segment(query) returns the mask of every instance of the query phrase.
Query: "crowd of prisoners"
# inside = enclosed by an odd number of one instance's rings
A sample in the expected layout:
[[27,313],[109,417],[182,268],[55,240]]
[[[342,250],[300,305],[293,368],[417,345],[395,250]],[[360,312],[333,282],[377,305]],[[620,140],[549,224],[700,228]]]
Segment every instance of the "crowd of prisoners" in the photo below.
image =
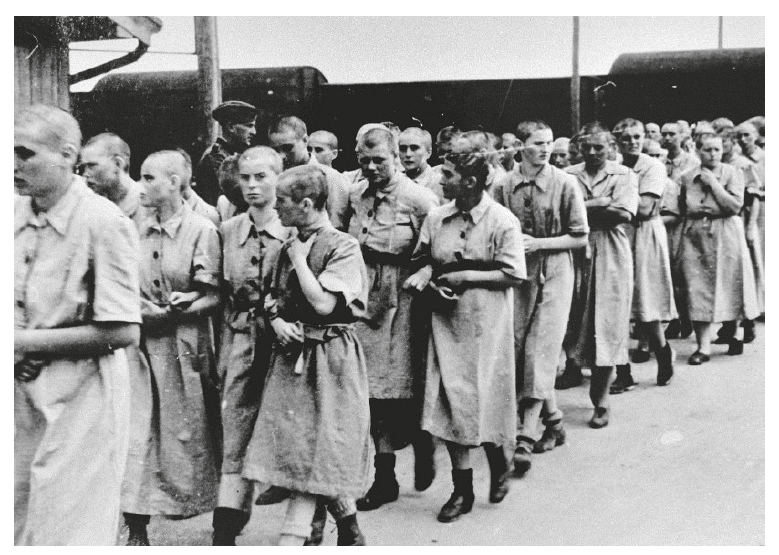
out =
[[341,152],[336,135],[324,129],[310,133],[304,121],[292,115],[270,122],[267,136],[257,137],[256,107],[233,99],[213,109],[223,133],[198,161],[177,147],[152,153],[141,164],[139,181],[129,177],[131,150],[118,129],[83,140],[77,121],[66,111],[42,104],[19,108],[15,115],[15,396],[15,543],[19,545],[113,545],[124,523],[128,545],[147,545],[150,516],[180,519],[213,512],[213,545],[235,545],[256,506],[287,502],[278,545],[320,545],[329,513],[336,522],[339,545],[366,545],[371,537],[358,526],[358,514],[397,501],[396,450],[413,447],[415,489],[425,491],[436,477],[435,450],[445,446],[451,461],[452,494],[437,513],[439,522],[450,523],[473,511],[475,497],[471,453],[483,447],[490,469],[488,500],[499,504],[541,454],[565,443],[564,417],[554,391],[583,385],[582,368],[589,369],[590,428],[603,429],[613,417],[608,398],[636,388],[630,364],[657,360],[656,386],[672,386],[677,360],[669,339],[694,337],[697,347],[687,364],[706,364],[719,344],[736,357],[755,339],[755,321],[764,318],[764,117],[736,123],[724,117],[704,121],[585,123],[572,138],[559,137],[541,120],[521,121],[512,133],[495,134],[482,130],[400,128],[391,122],[366,123],[356,132],[356,169],[341,173],[331,167]]

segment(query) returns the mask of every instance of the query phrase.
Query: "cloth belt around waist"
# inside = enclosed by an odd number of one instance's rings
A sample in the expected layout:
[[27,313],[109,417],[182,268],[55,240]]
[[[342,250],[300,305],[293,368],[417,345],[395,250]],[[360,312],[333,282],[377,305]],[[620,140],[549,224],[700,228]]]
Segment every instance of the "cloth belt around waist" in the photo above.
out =
[[361,245],[361,249],[364,261],[367,264],[390,265],[404,267],[408,267],[410,264],[410,253],[397,254],[378,251],[364,245]]
[[687,219],[694,220],[709,219],[711,220],[728,218],[735,215],[731,214],[714,214],[702,212],[703,213],[689,213],[686,215]]
[[293,371],[295,375],[302,375],[305,365],[306,351],[303,347],[305,342],[324,343],[341,335],[345,331],[354,330],[354,324],[333,324],[317,325],[300,323],[304,337],[304,344],[299,345],[300,351]]

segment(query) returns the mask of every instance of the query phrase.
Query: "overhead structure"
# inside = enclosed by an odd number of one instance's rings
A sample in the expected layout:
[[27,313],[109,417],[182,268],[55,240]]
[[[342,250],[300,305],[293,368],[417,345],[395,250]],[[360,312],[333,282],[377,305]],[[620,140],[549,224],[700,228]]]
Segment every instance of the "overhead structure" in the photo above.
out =
[[[160,31],[162,23],[158,17],[148,16],[15,16],[14,22],[15,78],[15,107],[37,103],[46,103],[69,109],[70,103],[69,85],[101,74],[135,61],[143,55],[151,44],[152,35]],[[69,43],[75,42],[133,38],[138,40],[138,48],[124,56],[71,76],[69,72]]]

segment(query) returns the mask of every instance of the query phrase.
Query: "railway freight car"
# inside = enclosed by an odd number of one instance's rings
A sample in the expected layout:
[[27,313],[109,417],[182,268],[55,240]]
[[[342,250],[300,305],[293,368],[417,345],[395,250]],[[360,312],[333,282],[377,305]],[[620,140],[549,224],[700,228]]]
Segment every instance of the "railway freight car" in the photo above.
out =
[[[390,120],[402,127],[420,124],[434,134],[443,126],[454,124],[466,129],[480,128],[498,133],[512,130],[521,119],[542,118],[560,135],[570,135],[570,80],[566,78],[409,82],[369,84],[330,84],[318,69],[310,67],[223,69],[223,98],[244,100],[259,107],[257,142],[264,142],[268,123],[281,115],[299,115],[312,131],[324,127],[338,135],[343,153],[336,161],[336,168],[343,170],[357,166],[353,153],[355,131],[365,122]],[[765,48],[624,54],[618,57],[607,76],[581,76],[580,121],[599,119],[610,126],[624,116],[659,122],[680,119],[695,120],[725,116],[737,121],[765,112]],[[181,145],[197,160],[207,145],[197,144],[196,72],[112,74],[99,81],[92,92],[72,94],[73,111],[81,123],[86,137],[107,130],[121,134],[134,151],[131,173],[135,176],[144,155],[158,149]]]

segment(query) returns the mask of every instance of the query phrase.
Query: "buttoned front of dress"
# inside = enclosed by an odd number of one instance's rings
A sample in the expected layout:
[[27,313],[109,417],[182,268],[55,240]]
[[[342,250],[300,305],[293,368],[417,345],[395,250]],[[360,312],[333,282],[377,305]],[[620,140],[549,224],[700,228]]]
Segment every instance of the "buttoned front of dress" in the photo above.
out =
[[[218,421],[213,415],[218,411],[216,362],[209,318],[204,316],[192,321],[170,323],[160,326],[143,325],[138,364],[145,369],[144,380],[135,380],[132,390],[133,406],[137,407],[132,420],[133,432],[122,496],[122,511],[138,514],[191,516],[212,510],[216,504],[219,478],[218,459]],[[140,229],[141,250],[141,298],[164,309],[172,292],[192,292],[200,285],[218,288],[221,263],[220,241],[215,226],[182,203],[180,210],[165,222],[159,223],[152,211]]]

